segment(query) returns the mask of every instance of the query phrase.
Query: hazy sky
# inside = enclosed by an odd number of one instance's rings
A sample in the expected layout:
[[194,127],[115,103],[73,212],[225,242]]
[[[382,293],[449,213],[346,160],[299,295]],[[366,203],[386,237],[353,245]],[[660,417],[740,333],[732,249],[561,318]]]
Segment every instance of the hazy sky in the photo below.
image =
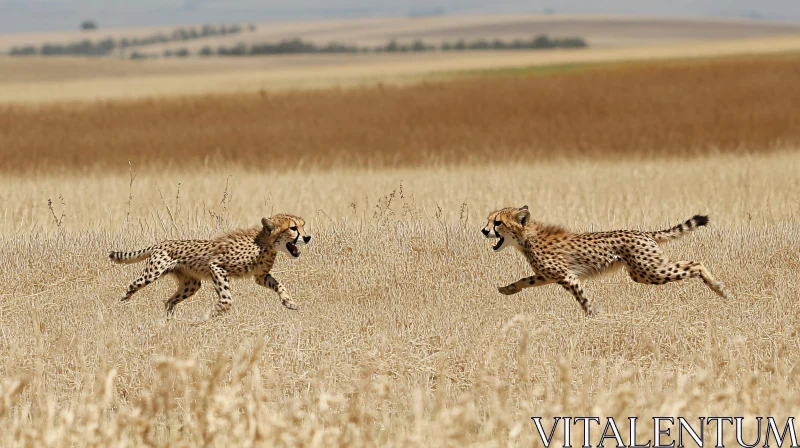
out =
[[345,0],[302,0],[284,1],[254,0],[0,0],[0,32],[52,31],[76,29],[82,20],[93,19],[102,27],[242,22],[288,19],[313,19],[331,17],[351,17],[391,15],[395,16],[441,8],[447,14],[466,13],[498,13],[541,12],[549,8],[555,12],[690,16],[760,17],[766,19],[800,21],[800,0],[515,0],[375,0],[367,1]]

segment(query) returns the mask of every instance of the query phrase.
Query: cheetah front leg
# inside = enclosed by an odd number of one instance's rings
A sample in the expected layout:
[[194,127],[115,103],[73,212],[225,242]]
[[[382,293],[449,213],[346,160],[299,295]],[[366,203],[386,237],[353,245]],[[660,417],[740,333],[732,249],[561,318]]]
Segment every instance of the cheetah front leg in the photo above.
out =
[[298,305],[293,300],[284,286],[270,274],[268,273],[265,275],[259,275],[254,278],[259,285],[269,288],[276,292],[281,300],[283,306],[292,310],[298,310]]
[[209,266],[212,282],[219,299],[214,308],[211,312],[208,317],[210,319],[223,315],[229,310],[232,304],[232,299],[227,272],[223,268],[213,263]]
[[560,285],[570,292],[576,299],[583,309],[587,317],[592,317],[594,313],[592,301],[586,296],[582,285],[576,275],[570,275],[557,282]]
[[541,275],[537,275],[518,280],[518,281],[502,287],[498,288],[499,292],[505,295],[511,295],[517,293],[526,288],[541,286],[554,283],[556,282]]

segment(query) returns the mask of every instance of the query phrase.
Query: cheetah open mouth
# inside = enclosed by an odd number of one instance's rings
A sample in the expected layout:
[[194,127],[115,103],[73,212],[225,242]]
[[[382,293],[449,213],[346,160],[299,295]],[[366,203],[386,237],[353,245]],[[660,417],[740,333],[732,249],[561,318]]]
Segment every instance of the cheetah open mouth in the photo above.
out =
[[498,241],[496,245],[493,246],[493,250],[497,251],[498,250],[501,248],[504,242],[504,237],[500,236]]
[[286,247],[289,253],[294,257],[299,257],[300,253],[300,252],[296,245],[292,242],[286,242]]

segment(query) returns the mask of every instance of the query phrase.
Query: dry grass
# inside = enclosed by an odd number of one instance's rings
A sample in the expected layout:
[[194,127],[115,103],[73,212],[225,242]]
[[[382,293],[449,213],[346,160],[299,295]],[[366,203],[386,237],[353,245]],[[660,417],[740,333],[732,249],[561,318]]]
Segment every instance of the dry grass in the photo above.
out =
[[800,78],[800,59],[796,55],[777,58],[753,58],[640,65],[581,70],[556,76],[489,76],[400,87],[392,86],[252,95],[212,96],[100,104],[0,108],[0,154],[3,171],[105,168],[124,169],[130,159],[139,167],[150,165],[192,167],[208,165],[210,160],[224,159],[226,164],[259,170],[289,168],[299,163],[328,165],[362,163],[374,166],[418,166],[434,161],[443,162],[501,160],[506,162],[574,157],[684,156],[712,151],[727,152],[767,151],[800,143],[800,119],[794,111],[800,100],[800,84],[786,81]]
[[137,99],[148,96],[171,96],[268,91],[372,85],[380,83],[407,84],[443,77],[451,77],[453,73],[468,70],[486,70],[510,67],[542,67],[574,64],[661,60],[677,58],[700,58],[737,55],[792,53],[800,52],[800,39],[796,36],[738,39],[662,44],[641,44],[631,47],[555,51],[435,53],[392,55],[302,55],[241,58],[215,58],[211,59],[138,61],[107,59],[61,58],[0,58],[0,103],[30,104],[117,99]]
[[[769,415],[784,418],[798,412],[798,315],[795,310],[800,230],[798,152],[779,155],[703,157],[692,161],[539,163],[522,165],[402,170],[277,171],[209,170],[187,173],[153,168],[139,171],[131,190],[125,173],[8,178],[0,180],[6,219],[0,251],[2,283],[0,374],[4,379],[0,445],[190,445],[353,446],[533,445],[538,436],[529,417],[564,415],[634,416]],[[599,319],[585,320],[571,296],[554,285],[511,297],[501,296],[495,288],[530,273],[517,253],[494,254],[478,231],[487,212],[501,205],[528,203],[538,218],[583,230],[607,228],[663,228],[700,211],[711,214],[712,225],[666,248],[674,259],[700,259],[735,292],[736,298],[726,303],[697,281],[652,288],[636,284],[620,273],[587,283],[602,311]],[[284,310],[273,295],[249,281],[234,282],[234,309],[229,316],[197,328],[181,323],[208,310],[214,297],[208,287],[178,309],[178,321],[164,323],[161,301],[172,293],[170,281],[161,281],[141,291],[129,306],[115,301],[141,266],[115,266],[105,260],[106,250],[136,248],[166,237],[206,236],[233,226],[250,225],[274,210],[305,215],[316,240],[296,262],[281,258],[275,272],[302,305],[298,313]],[[65,217],[59,228],[45,202],[53,197],[55,219],[63,213],[58,195],[63,196]]]

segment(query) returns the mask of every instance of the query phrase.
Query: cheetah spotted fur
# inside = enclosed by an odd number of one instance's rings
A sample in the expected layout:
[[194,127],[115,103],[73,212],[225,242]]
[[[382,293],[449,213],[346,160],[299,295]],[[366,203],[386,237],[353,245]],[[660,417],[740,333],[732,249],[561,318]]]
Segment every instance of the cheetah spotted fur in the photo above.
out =
[[715,293],[727,300],[730,296],[724,285],[713,277],[700,261],[669,261],[659,244],[679,237],[708,223],[708,217],[697,215],[683,223],[667,230],[652,232],[625,230],[583,233],[573,233],[559,226],[547,225],[530,219],[530,213],[527,206],[500,209],[490,214],[486,226],[480,231],[488,238],[494,238],[498,240],[493,249],[499,251],[511,246],[517,248],[525,257],[537,275],[525,278],[497,289],[503,294],[508,295],[517,293],[526,288],[556,283],[566,289],[575,297],[588,317],[594,314],[592,301],[584,292],[580,279],[597,275],[616,266],[624,265],[631,278],[638,283],[657,285],[675,281],[698,277]]
[[276,292],[285,307],[294,310],[297,306],[283,285],[270,274],[278,252],[282,251],[294,258],[301,256],[297,245],[310,243],[312,236],[305,233],[303,218],[286,214],[281,214],[268,218],[263,218],[260,226],[231,232],[210,240],[168,240],[136,252],[110,252],[109,257],[114,263],[129,264],[147,260],[142,275],[131,283],[121,301],[127,303],[137,291],[169,273],[176,278],[178,286],[176,292],[164,302],[168,318],[173,316],[175,306],[194,295],[201,288],[201,280],[211,280],[219,300],[207,317],[212,318],[223,314],[229,310],[233,302],[228,279],[252,276],[258,284]]

